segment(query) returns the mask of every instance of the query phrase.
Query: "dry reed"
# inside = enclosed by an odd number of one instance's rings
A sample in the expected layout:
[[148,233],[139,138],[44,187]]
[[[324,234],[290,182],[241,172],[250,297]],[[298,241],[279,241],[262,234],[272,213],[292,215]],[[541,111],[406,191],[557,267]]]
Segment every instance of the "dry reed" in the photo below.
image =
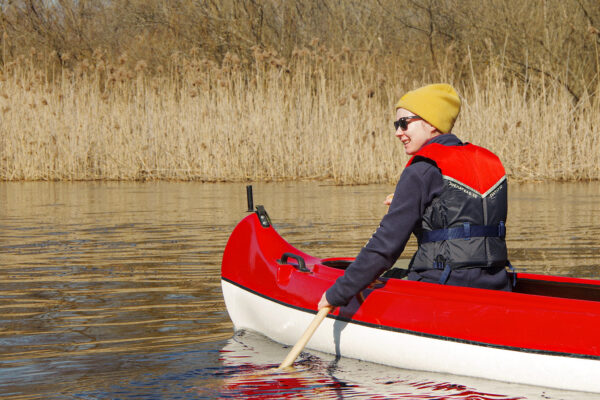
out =
[[[346,184],[395,183],[407,159],[392,130],[393,104],[405,91],[429,82],[426,76],[419,81],[409,80],[403,72],[410,67],[378,52],[335,51],[316,45],[312,48],[296,49],[288,60],[274,52],[255,47],[250,61],[228,53],[220,63],[199,58],[195,53],[174,55],[168,64],[151,72],[143,60],[129,66],[126,55],[112,65],[100,53],[69,68],[53,67],[52,55],[33,54],[3,65],[0,87],[0,180],[135,180],[158,179],[216,181],[324,179]],[[510,177],[519,180],[587,180],[600,178],[600,144],[594,131],[600,124],[599,99],[585,94],[576,103],[565,87],[552,82],[533,88],[508,77],[500,66],[491,66],[485,73],[466,82],[454,82],[465,103],[454,132],[464,140],[487,147],[501,156]]]

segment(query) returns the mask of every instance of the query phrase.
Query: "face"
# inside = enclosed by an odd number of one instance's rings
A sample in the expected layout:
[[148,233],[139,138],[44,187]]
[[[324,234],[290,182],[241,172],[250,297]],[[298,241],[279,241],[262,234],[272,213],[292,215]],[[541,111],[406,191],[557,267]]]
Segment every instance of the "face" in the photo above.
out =
[[[399,127],[396,131],[395,135],[403,142],[406,154],[413,155],[428,141],[434,137],[440,135],[440,132],[434,127],[422,119],[409,119],[407,129],[404,131]],[[415,114],[403,108],[398,108],[396,114],[396,120],[401,119],[399,118],[414,116]]]

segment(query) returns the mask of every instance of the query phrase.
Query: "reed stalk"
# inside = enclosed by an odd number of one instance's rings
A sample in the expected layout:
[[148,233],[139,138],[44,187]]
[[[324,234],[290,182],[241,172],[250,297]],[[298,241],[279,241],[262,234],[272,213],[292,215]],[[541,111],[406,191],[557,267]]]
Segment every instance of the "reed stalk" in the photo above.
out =
[[[411,65],[377,51],[333,50],[317,46],[295,50],[287,60],[273,52],[256,47],[250,60],[227,53],[220,64],[190,53],[173,55],[168,64],[151,70],[142,60],[131,66],[125,56],[111,64],[100,53],[69,68],[57,66],[52,55],[32,54],[5,64],[1,69],[0,100],[0,180],[130,180],[267,181],[300,179],[329,180],[342,184],[395,183],[408,159],[393,132],[394,104],[404,92],[432,81],[425,73],[421,80],[409,79],[405,72]],[[521,181],[540,180],[591,180],[600,179],[600,145],[595,130],[600,125],[599,98],[584,93],[577,102],[563,86],[552,82],[532,86],[510,77],[500,65],[492,63],[486,72],[455,82],[451,73],[444,74],[462,95],[463,107],[454,131],[462,139],[488,148],[501,156],[510,178]],[[536,82],[543,81],[541,71]]]

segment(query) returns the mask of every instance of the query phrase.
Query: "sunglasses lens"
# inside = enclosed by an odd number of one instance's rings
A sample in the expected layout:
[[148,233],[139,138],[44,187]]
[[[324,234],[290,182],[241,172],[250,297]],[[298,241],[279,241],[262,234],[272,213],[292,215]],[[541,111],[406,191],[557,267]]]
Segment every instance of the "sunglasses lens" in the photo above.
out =
[[422,118],[415,115],[416,116],[411,116],[399,118],[398,120],[394,121],[394,126],[397,131],[399,127],[402,131],[406,131],[408,127],[409,121],[418,120],[422,119]]
[[406,116],[395,121],[394,120],[394,124],[395,130],[398,130],[399,127],[402,131],[405,131],[407,128],[407,123]]

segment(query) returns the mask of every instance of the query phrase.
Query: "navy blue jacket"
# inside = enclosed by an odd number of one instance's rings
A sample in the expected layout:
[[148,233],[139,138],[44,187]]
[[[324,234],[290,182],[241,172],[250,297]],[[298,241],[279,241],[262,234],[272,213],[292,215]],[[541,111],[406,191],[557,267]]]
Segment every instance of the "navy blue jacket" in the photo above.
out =
[[[358,293],[394,264],[403,251],[410,236],[420,224],[425,209],[442,191],[444,187],[441,171],[434,165],[426,162],[416,162],[405,168],[396,186],[393,199],[387,214],[382,219],[378,228],[342,277],[338,278],[334,285],[327,290],[326,295],[328,302],[334,306],[346,305]],[[510,283],[505,268],[494,270],[474,268],[452,271],[447,285],[466,286],[504,290],[510,290]],[[438,283],[442,270],[428,270],[421,274],[411,270],[407,279]],[[425,144],[436,143],[448,146],[461,145],[461,141],[454,134],[444,134],[435,137]]]

